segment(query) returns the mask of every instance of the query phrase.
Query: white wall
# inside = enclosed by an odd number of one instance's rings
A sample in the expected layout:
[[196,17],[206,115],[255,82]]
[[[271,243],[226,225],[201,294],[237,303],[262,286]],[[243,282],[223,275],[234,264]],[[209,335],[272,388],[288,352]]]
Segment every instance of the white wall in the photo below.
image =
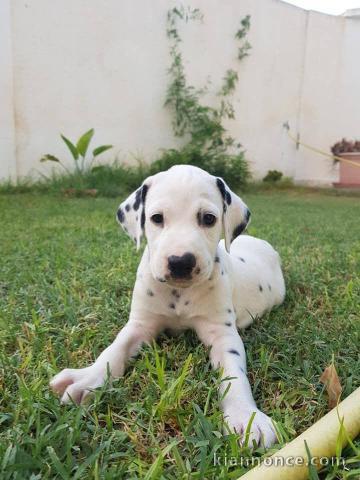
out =
[[0,3],[0,178],[11,179],[15,179],[17,175],[17,170],[15,148],[14,113],[13,102],[13,72],[11,24],[10,7],[10,0],[2,0]]
[[[326,16],[313,12],[309,17],[309,25],[306,49],[306,59],[304,67],[304,77],[299,126],[301,140],[327,150],[336,141],[343,137],[354,138],[360,138],[360,68],[355,59],[359,57],[360,49],[360,20],[341,17]],[[316,183],[321,179],[330,182],[339,177],[330,160],[320,156],[301,150],[296,160],[296,180]]]
[[[180,141],[172,135],[170,114],[162,107],[168,81],[166,72],[169,64],[168,43],[165,31],[167,10],[178,2],[163,0],[142,0],[26,0],[0,1],[0,92],[0,177],[6,178],[10,175],[24,176],[46,168],[38,159],[45,153],[52,153],[66,159],[68,155],[59,137],[59,131],[74,139],[91,126],[96,130],[95,143],[113,143],[116,148],[103,157],[111,160],[116,152],[120,159],[131,163],[137,154],[149,161],[157,157],[160,149],[178,145]],[[360,52],[360,19],[330,16],[302,10],[277,0],[188,0],[193,7],[199,7],[205,16],[203,24],[190,23],[181,27],[184,57],[189,81],[201,87],[209,76],[216,91],[227,68],[238,69],[240,80],[234,100],[236,120],[228,123],[230,131],[245,146],[254,176],[261,179],[269,169],[277,169],[301,182],[327,185],[338,178],[331,161],[296,146],[289,140],[282,126],[288,120],[294,133],[299,133],[301,140],[328,151],[331,145],[343,136],[360,138],[360,66],[357,60]],[[233,36],[245,14],[251,14],[251,55],[239,64],[236,59],[237,45]],[[12,136],[14,122],[16,137]]]

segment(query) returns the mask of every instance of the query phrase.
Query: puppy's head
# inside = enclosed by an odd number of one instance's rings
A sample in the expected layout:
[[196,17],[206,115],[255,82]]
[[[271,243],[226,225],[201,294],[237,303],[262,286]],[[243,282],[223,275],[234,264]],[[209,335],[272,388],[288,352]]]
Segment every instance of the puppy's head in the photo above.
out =
[[199,283],[209,278],[213,270],[217,247],[223,231],[225,239],[225,247],[229,251],[231,241],[244,231],[249,221],[250,213],[243,201],[231,191],[222,179],[212,176],[199,168],[187,165],[179,165],[146,179],[137,191],[132,193],[118,208],[117,219],[125,231],[136,243],[138,248],[144,234],[148,243],[150,267],[153,277],[160,282],[166,282],[173,286],[186,287]]

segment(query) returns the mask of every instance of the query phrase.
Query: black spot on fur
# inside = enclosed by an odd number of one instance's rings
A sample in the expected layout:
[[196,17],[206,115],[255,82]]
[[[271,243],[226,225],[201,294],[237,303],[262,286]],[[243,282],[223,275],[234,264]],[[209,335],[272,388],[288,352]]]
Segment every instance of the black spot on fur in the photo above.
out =
[[225,326],[231,327],[232,325],[232,323],[230,322],[225,322]]
[[146,196],[149,188],[148,185],[144,184],[142,187],[141,192],[141,199],[142,203],[145,203]]
[[221,274],[222,275],[224,275],[224,271],[222,269]]
[[146,292],[148,296],[154,296],[154,294],[152,290],[151,289],[147,289],[147,292]]
[[190,301],[189,300],[185,301],[185,305],[184,303],[185,306],[189,305]]
[[228,307],[227,312],[231,314],[232,312],[233,311],[229,308]]
[[227,352],[238,356],[240,356],[239,352],[238,351],[234,349],[231,349]]
[[120,207],[117,212],[117,217],[120,223],[123,223],[125,218],[125,216],[123,211]]
[[173,296],[176,296],[174,297],[178,299],[182,296],[181,295],[176,289],[173,289],[171,293],[172,293]]
[[244,263],[245,263],[245,259],[241,257],[239,257],[239,260],[243,262]]
[[262,292],[263,290],[263,289],[262,285],[259,285],[259,291]]
[[226,189],[225,198],[226,202],[229,206],[230,205],[232,201],[231,195]]
[[226,190],[224,182],[219,178],[217,178],[216,181],[217,186],[222,196],[223,200],[225,200],[226,194]]
[[215,260],[213,260],[217,263],[221,262],[220,261],[220,260],[219,256],[215,256]]
[[137,211],[139,208],[141,202],[141,198],[142,192],[141,194],[142,189],[138,189],[136,192],[135,199],[135,201],[133,205],[134,210]]
[[170,303],[169,306],[170,309],[175,309],[175,304],[174,303]]
[[245,215],[245,221],[240,224],[234,229],[231,242],[232,241],[240,235],[246,228],[249,222],[249,221],[251,214],[250,210],[248,208]]
[[144,207],[141,213],[141,228],[143,229],[145,225],[145,214]]
[[234,229],[232,237],[232,241],[236,238],[246,229],[247,223],[244,222],[240,224]]
[[131,207],[128,203],[125,207],[125,209],[128,213],[130,211]]
[[[232,200],[231,195],[226,189],[224,182],[219,178],[217,178],[216,181],[217,186],[221,194],[224,201],[229,205],[231,204]],[[225,209],[224,210],[225,212]]]
[[148,190],[148,186],[145,184],[144,184],[141,189],[141,202],[143,205],[141,216],[141,228],[144,229],[145,223],[145,203],[146,197]]
[[225,214],[227,210],[227,204],[230,205],[232,200],[230,193],[226,190],[224,182],[219,178],[217,178],[216,182],[219,190],[223,199],[223,213]]

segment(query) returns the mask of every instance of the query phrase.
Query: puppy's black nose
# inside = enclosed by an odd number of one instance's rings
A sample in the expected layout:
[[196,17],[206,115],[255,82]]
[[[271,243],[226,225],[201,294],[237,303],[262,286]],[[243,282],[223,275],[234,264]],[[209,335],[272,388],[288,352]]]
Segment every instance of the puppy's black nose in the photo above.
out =
[[168,257],[168,267],[173,278],[184,278],[189,277],[192,271],[196,264],[196,257],[191,253],[187,252],[181,256],[177,256],[173,255]]

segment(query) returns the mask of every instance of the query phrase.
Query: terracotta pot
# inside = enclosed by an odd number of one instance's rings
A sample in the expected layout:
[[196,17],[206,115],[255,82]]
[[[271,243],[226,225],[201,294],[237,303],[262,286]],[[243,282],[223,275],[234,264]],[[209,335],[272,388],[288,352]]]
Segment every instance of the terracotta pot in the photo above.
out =
[[339,173],[340,171],[340,179],[339,186],[356,187],[360,187],[360,152],[354,152],[352,153],[344,153],[339,155],[339,157],[349,160],[354,163],[344,162],[340,162]]

